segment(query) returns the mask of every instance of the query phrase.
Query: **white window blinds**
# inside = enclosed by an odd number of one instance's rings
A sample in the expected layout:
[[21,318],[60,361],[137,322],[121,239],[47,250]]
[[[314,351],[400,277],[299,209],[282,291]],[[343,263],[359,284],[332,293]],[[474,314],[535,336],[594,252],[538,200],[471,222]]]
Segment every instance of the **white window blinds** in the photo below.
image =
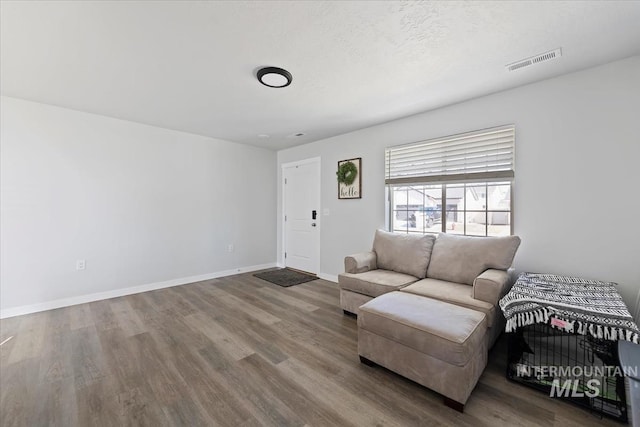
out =
[[514,165],[515,129],[513,125],[509,125],[477,131],[387,148],[385,153],[386,171],[386,184],[400,184],[424,182],[444,182],[478,180],[490,180],[514,177]]

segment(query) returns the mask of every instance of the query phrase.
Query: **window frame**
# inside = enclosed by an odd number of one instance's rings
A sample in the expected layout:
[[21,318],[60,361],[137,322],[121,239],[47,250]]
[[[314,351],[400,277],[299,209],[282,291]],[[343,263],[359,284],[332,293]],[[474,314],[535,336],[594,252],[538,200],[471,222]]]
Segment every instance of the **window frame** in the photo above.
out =
[[[464,209],[455,211],[463,214],[463,232],[450,234],[470,236],[483,236],[478,234],[468,234],[468,213],[483,212],[485,216],[484,225],[484,236],[489,236],[489,214],[496,212],[507,213],[509,220],[509,235],[514,235],[515,139],[515,125],[500,126],[385,148],[385,189],[388,206],[387,229],[394,232],[401,232],[409,234],[428,234],[447,233],[448,211],[447,187],[462,186],[464,197]],[[440,212],[441,224],[440,231],[428,231],[423,224],[420,230],[410,231],[408,223],[406,230],[395,229],[394,225],[397,211],[394,199],[395,189],[402,188],[421,187],[424,191],[429,185],[440,186]],[[489,187],[493,184],[509,185],[509,209],[489,209]],[[485,186],[485,201],[483,209],[467,209],[467,188],[475,185]],[[487,144],[487,135],[498,135]],[[409,218],[409,197],[407,193],[407,218]],[[446,167],[449,161],[456,166],[450,168]],[[478,158],[485,158],[485,161],[478,162]],[[433,163],[439,166],[434,168]]]

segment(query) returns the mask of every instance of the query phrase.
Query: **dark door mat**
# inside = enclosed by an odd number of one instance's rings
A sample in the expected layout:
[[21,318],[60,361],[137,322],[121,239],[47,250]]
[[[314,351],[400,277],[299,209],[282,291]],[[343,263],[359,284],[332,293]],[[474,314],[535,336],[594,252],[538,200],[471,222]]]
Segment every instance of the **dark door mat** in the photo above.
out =
[[274,270],[253,274],[254,276],[267,281],[283,287],[287,287],[319,279],[316,276],[300,272],[285,268]]

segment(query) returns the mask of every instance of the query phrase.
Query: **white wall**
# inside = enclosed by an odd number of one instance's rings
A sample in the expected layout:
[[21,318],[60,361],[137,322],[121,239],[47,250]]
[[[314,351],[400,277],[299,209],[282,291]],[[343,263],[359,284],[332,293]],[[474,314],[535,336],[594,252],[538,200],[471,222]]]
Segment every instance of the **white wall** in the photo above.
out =
[[[330,210],[330,215],[321,217],[321,272],[326,275],[336,275],[343,270],[343,256],[371,248],[374,229],[385,227],[384,172],[384,147],[511,123],[516,125],[516,166],[514,222],[515,232],[523,238],[515,263],[519,271],[552,272],[618,282],[625,302],[633,308],[640,285],[640,130],[640,56],[630,58],[476,99],[310,144],[278,152],[278,164],[318,156],[322,158],[322,208]],[[336,193],[336,161],[354,157],[363,157],[363,198],[359,200],[338,200]],[[282,203],[278,193],[278,210]]]
[[[124,288],[153,284],[175,284],[194,277],[204,277],[258,265],[275,264],[276,237],[275,232],[276,154],[272,151],[6,97],[2,97],[1,136],[1,306],[4,316],[29,311],[32,307],[49,308],[60,302],[81,302],[77,297],[100,293],[104,296],[116,295]],[[86,270],[75,271],[76,259],[86,259]],[[230,243],[234,244],[235,252],[226,252]]]

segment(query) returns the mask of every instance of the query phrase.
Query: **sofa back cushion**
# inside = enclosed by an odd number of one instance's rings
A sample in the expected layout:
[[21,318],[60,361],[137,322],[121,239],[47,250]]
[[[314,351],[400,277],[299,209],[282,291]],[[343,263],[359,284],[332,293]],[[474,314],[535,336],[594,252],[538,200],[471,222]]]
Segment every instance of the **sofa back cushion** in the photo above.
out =
[[389,270],[410,275],[419,278],[425,278],[435,240],[435,236],[431,235],[420,235],[398,234],[388,232],[381,230],[377,230],[374,240],[373,249],[377,257],[377,268],[382,269]]
[[472,285],[475,278],[488,269],[506,270],[511,266],[513,259],[520,244],[520,238],[516,236],[492,237],[481,237],[459,236],[441,233],[438,237],[434,245],[426,277],[442,280]]

